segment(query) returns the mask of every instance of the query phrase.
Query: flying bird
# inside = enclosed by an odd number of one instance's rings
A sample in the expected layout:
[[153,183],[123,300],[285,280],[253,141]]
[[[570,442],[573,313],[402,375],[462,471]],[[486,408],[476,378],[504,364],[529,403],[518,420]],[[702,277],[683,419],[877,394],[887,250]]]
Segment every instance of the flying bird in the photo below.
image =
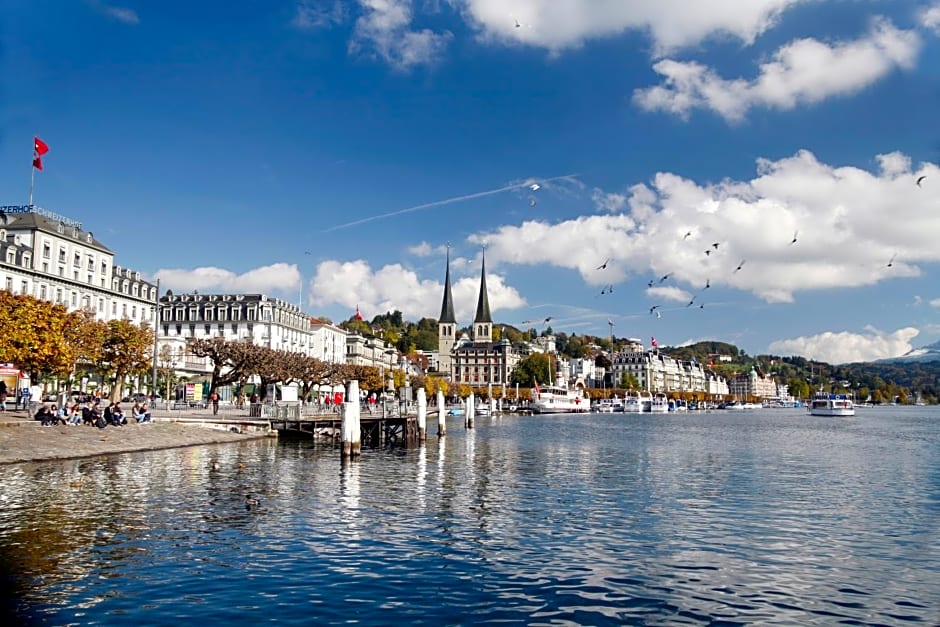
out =
[[687,307],[691,307],[694,304],[695,298],[694,294],[693,296],[689,302],[688,301]]
[[601,293],[602,295],[606,294],[610,294],[613,293],[613,288],[612,284],[608,284],[602,291]]
[[529,189],[534,192],[540,189],[540,185],[538,183],[534,183],[530,185],[529,184]]
[[734,271],[734,273],[735,273],[741,270],[743,267],[746,261],[747,260],[742,260],[738,265]]
[[706,249],[704,252],[705,255],[708,256],[710,255],[712,251],[710,249]]
[[521,26],[521,24],[517,21],[519,20],[515,20],[515,28],[520,28]]
[[535,207],[537,203],[536,199],[534,197],[530,197],[529,202],[529,206],[531,207]]
[[712,247],[716,250],[718,249],[720,244],[719,242],[716,242],[712,244]]
[[692,232],[691,231],[687,231],[683,238],[684,240],[691,236],[692,234]]
[[552,317],[551,316],[544,318],[544,322],[545,324],[549,323],[552,319]]
[[655,311],[661,306],[659,305],[655,305],[650,308],[649,313],[652,315],[654,312],[658,314],[659,313]]
[[896,252],[890,259],[886,267],[890,267],[889,268],[893,266],[893,263],[897,255]]
[[798,231],[799,230],[795,231],[791,242],[790,243],[791,245],[797,242]]
[[926,177],[926,175],[921,175],[921,176],[917,178],[916,183],[917,186],[920,187],[922,182]]
[[706,279],[706,284],[704,288],[702,289],[709,289],[710,287],[710,279]]
[[700,310],[701,309],[704,309],[704,303],[703,303],[699,305]]
[[664,276],[660,278],[659,283],[663,283],[664,282],[670,277],[671,273],[668,273],[664,275]]
[[658,311],[656,311],[655,314],[657,318],[661,318],[661,313]]
[[609,258],[605,260],[605,262],[596,268],[597,270],[606,269],[609,261]]

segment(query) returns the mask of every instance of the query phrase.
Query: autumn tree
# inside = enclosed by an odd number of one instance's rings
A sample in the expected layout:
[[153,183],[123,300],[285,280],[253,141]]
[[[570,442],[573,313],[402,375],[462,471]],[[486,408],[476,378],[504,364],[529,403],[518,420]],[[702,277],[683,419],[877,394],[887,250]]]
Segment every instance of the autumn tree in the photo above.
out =
[[252,374],[249,367],[255,354],[255,346],[249,341],[228,341],[219,337],[212,338],[194,338],[189,340],[187,348],[194,356],[208,358],[212,364],[212,376],[210,384],[210,390],[215,390],[222,386],[231,384],[245,379]]
[[85,309],[81,309],[69,313],[64,336],[64,343],[68,346],[73,358],[73,362],[70,374],[72,379],[78,371],[94,371],[102,360],[102,353],[107,331],[106,323],[97,319],[92,311]]
[[136,325],[127,319],[107,321],[99,366],[102,375],[114,381],[110,396],[112,401],[119,401],[122,394],[123,383],[126,377],[145,373],[150,369],[153,343],[153,329],[144,324]]
[[0,292],[0,330],[0,362],[16,364],[20,369],[31,374],[36,379],[43,375],[54,374],[64,376],[71,371],[74,359],[71,347],[64,342],[68,320],[67,310],[64,306],[37,299],[28,295],[15,295],[5,290]]

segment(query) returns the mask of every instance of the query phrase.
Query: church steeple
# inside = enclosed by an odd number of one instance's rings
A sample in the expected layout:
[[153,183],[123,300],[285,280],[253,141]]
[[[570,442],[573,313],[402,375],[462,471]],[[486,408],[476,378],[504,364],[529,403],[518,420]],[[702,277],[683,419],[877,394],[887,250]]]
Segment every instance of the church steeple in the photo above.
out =
[[482,255],[481,280],[480,289],[475,317],[474,316],[473,333],[473,342],[492,342],[492,319],[488,299],[486,283],[485,258],[485,248]]
[[447,256],[444,291],[440,317],[438,323],[439,334],[438,349],[438,371],[451,377],[452,354],[456,339],[456,333],[457,327],[451,288],[451,283],[449,261],[449,246],[447,246]]
[[449,247],[447,248],[447,255],[445,281],[441,313],[439,319],[439,323],[456,323],[452,294],[449,261]]

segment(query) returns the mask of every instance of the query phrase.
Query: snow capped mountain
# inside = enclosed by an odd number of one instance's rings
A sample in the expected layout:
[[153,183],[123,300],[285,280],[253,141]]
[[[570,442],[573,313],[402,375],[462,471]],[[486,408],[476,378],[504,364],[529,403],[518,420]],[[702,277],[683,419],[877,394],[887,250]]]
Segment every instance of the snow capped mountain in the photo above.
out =
[[913,349],[904,355],[898,357],[879,360],[875,363],[892,363],[915,362],[925,362],[940,361],[940,341],[920,348]]

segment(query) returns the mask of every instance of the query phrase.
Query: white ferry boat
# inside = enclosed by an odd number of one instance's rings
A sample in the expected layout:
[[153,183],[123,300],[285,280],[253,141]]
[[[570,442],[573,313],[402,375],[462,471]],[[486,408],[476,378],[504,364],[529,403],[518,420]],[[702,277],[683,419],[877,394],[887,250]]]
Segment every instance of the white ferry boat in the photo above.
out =
[[810,403],[809,412],[811,415],[837,417],[855,416],[855,409],[853,401],[844,394],[835,394],[817,393]]
[[644,411],[648,411],[648,409],[644,409],[644,401],[647,405],[651,402],[651,398],[647,392],[640,392],[635,395],[626,394],[623,403],[623,411],[626,413],[640,413]]
[[661,393],[653,395],[649,411],[653,413],[668,413],[668,400],[665,394]]
[[585,395],[583,386],[576,386],[572,389],[563,375],[558,375],[555,385],[540,388],[536,381],[536,387],[531,390],[532,397],[531,408],[533,412],[541,414],[556,413],[572,413],[589,412],[591,408],[590,399]]

